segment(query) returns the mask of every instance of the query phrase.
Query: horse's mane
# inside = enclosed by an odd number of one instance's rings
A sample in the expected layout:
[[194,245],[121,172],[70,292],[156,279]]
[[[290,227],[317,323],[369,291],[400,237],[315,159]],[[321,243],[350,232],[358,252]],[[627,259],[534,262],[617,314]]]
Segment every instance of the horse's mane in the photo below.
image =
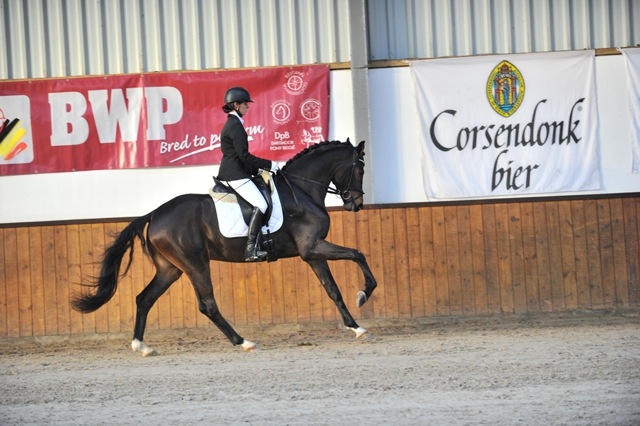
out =
[[352,146],[350,141],[344,142],[337,140],[330,141],[326,140],[309,146],[303,150],[298,153],[293,157],[287,161],[283,168],[283,170],[292,163],[302,157],[306,156],[306,155],[316,151],[322,151],[328,148],[335,146],[348,144]]

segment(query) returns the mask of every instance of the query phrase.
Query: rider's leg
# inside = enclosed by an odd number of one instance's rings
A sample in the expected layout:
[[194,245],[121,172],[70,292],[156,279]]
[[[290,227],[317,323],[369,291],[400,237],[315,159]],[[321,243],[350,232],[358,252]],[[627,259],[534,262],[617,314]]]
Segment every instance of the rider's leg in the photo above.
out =
[[263,196],[253,182],[249,179],[240,179],[242,180],[228,181],[229,185],[235,189],[237,193],[254,206],[253,213],[249,223],[249,228],[247,244],[245,251],[245,261],[256,261],[264,259],[268,253],[259,249],[259,241],[258,237],[262,226],[263,215],[268,207],[267,203]]
[[262,225],[263,214],[258,207],[254,207],[252,216],[249,225],[247,245],[245,251],[245,261],[249,262],[262,260],[269,254],[265,251],[259,250],[259,242],[258,238]]

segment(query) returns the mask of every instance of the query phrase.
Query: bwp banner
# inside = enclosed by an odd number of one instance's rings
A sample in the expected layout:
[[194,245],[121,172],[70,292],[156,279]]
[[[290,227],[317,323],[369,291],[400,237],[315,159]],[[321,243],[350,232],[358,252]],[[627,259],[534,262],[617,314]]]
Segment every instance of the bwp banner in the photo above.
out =
[[270,160],[284,161],[309,145],[326,139],[328,135],[329,115],[329,69],[325,65],[247,70],[161,73],[0,82],[0,175],[7,175],[113,169],[218,164],[221,158],[219,135],[227,116],[221,109],[226,89],[235,86],[246,87],[254,101],[245,117],[251,153]]
[[629,90],[628,100],[632,126],[631,130],[632,150],[632,169],[634,173],[640,173],[640,49],[634,48],[632,49],[621,49],[624,58],[625,58]]
[[410,66],[416,88],[417,108],[420,117],[425,188],[428,197],[433,199],[498,196],[598,189],[600,185],[598,164],[596,96],[594,74],[594,51],[550,53],[476,57],[417,61]]

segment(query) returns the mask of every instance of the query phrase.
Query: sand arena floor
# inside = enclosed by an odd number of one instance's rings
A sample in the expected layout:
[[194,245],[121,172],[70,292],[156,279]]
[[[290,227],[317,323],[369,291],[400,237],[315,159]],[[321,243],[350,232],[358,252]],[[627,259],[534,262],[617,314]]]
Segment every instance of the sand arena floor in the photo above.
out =
[[158,350],[159,356],[144,358],[130,350],[130,336],[82,336],[70,338],[0,339],[0,424],[168,424],[379,425],[494,425],[499,424],[640,425],[640,312],[601,312],[504,317],[451,318],[408,321],[361,322],[371,332],[367,339],[355,340],[352,333],[332,324],[238,328],[243,336],[260,344],[258,351],[247,353],[230,345],[215,328],[207,329],[147,333],[146,343]]

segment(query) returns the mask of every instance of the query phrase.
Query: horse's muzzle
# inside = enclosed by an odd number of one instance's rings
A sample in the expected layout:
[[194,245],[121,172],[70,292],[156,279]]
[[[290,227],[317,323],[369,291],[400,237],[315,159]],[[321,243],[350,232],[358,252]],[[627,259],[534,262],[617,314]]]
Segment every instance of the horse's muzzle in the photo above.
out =
[[363,207],[363,203],[360,198],[360,200],[355,200],[344,203],[344,207],[346,211],[356,212],[360,211]]
[[[345,210],[353,212],[356,212],[362,209],[364,203],[363,198],[364,192],[360,190],[346,190],[340,193],[343,203]],[[353,191],[361,194],[354,197],[353,195]]]

